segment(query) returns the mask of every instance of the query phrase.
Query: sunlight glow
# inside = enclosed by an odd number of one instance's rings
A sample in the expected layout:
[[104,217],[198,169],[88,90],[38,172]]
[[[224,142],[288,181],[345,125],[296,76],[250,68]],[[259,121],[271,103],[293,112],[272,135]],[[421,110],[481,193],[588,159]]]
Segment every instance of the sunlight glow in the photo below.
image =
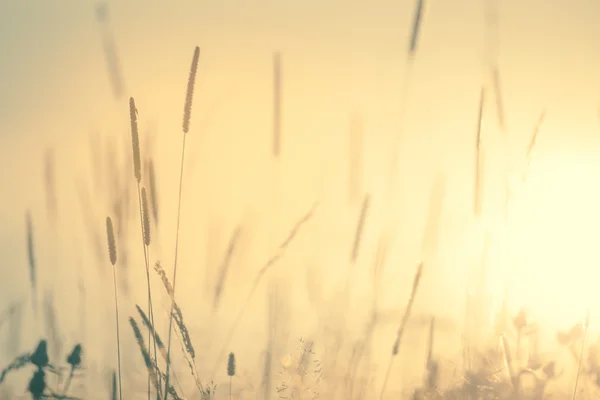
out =
[[[584,316],[587,309],[591,310],[592,316],[600,314],[600,293],[597,289],[600,282],[600,206],[600,191],[597,184],[600,168],[599,164],[583,156],[563,156],[539,158],[532,166],[527,180],[518,186],[511,201],[510,217],[504,229],[502,243],[498,249],[499,265],[498,277],[503,275],[508,285],[509,303],[513,313],[522,307],[536,320],[554,331],[570,327]],[[498,289],[504,285],[495,285]]]

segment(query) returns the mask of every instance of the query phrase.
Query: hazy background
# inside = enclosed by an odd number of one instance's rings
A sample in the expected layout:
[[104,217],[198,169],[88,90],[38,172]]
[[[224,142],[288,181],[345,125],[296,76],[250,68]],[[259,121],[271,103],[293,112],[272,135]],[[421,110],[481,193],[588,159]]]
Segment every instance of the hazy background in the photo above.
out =
[[[386,270],[382,294],[384,308],[398,310],[404,307],[421,247],[434,179],[443,173],[446,187],[438,248],[426,267],[416,307],[421,315],[432,313],[456,319],[456,329],[461,330],[468,270],[480,262],[484,233],[491,230],[490,269],[492,291],[502,294],[505,279],[510,278],[513,310],[524,306],[552,328],[572,324],[589,307],[600,310],[595,290],[600,235],[598,139],[600,3],[592,0],[497,1],[499,66],[506,119],[506,134],[498,130],[490,77],[484,63],[488,33],[484,26],[484,0],[427,1],[416,55],[406,97],[402,96],[406,75],[406,51],[412,20],[414,1],[290,1],[109,1],[109,26],[115,38],[125,84],[125,96],[114,101],[102,45],[102,28],[95,18],[93,1],[0,1],[0,186],[2,190],[0,213],[0,287],[4,301],[28,296],[24,212],[31,208],[36,232],[41,286],[54,287],[63,325],[77,326],[69,315],[76,313],[74,268],[81,268],[94,306],[106,302],[106,321],[110,321],[110,283],[110,269],[94,267],[76,189],[77,179],[86,183],[94,196],[90,154],[105,154],[101,145],[89,146],[93,132],[119,145],[125,158],[131,153],[127,97],[136,97],[141,132],[154,132],[154,140],[142,135],[142,149],[151,144],[157,158],[162,218],[159,249],[152,252],[171,272],[184,94],[193,48],[198,45],[201,51],[184,180],[178,296],[191,318],[204,309],[202,293],[210,289],[203,264],[210,258],[209,231],[218,227],[217,261],[234,227],[243,221],[246,253],[236,262],[221,314],[226,327],[249,288],[249,281],[296,221],[318,200],[319,209],[289,249],[279,268],[291,309],[290,336],[309,335],[316,321],[306,299],[305,278],[309,269],[328,294],[345,278],[360,203],[347,204],[348,133],[353,116],[364,123],[364,190],[373,196],[355,284],[357,310],[367,300],[369,270],[380,233],[393,213],[401,221]],[[490,90],[483,123],[487,174],[485,216],[480,222],[472,217],[473,163],[477,107],[482,83]],[[271,161],[272,52],[283,52],[283,150],[276,175]],[[51,233],[44,209],[43,157],[46,147],[54,148],[59,203],[59,234]],[[401,129],[404,133],[401,170],[402,207],[391,211],[386,182],[392,139]],[[526,186],[519,179],[533,127],[544,107],[548,109]],[[511,226],[503,226],[504,182],[507,163],[514,192]],[[244,323],[261,333],[263,300],[258,294]],[[145,272],[132,267],[133,301],[144,302]],[[104,243],[104,218],[111,213],[102,202],[92,200],[91,205]],[[393,341],[393,323],[380,341],[384,355]],[[138,232],[134,231],[131,253],[140,258]],[[251,348],[247,336],[237,337],[234,348]],[[129,168],[122,175],[135,183]],[[51,258],[57,269],[44,265]],[[71,340],[79,340],[74,327]],[[400,116],[406,101],[405,120]]]

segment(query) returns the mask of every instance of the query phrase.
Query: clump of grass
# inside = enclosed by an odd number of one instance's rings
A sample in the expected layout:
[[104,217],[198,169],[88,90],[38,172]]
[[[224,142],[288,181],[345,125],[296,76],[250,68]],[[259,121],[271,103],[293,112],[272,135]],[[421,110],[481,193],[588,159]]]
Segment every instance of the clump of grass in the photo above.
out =
[[277,394],[280,399],[291,400],[305,400],[309,399],[313,400],[319,397],[318,387],[320,386],[323,372],[320,361],[316,356],[314,349],[314,341],[299,338],[298,350],[295,356],[289,355],[283,360],[282,365],[283,369],[280,374],[283,379],[279,384],[276,389]]

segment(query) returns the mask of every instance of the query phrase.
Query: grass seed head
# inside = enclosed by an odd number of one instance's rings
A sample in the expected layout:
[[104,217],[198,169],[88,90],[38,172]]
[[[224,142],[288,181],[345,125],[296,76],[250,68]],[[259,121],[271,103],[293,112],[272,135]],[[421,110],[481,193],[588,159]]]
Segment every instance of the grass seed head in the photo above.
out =
[[138,113],[135,103],[134,97],[131,97],[129,103],[130,119],[132,140],[134,175],[139,185],[141,178],[141,165],[140,150],[139,137],[137,117]]
[[236,368],[235,361],[235,356],[233,352],[229,354],[229,355],[227,367],[227,375],[231,377],[235,375],[235,366]]
[[149,188],[148,186],[151,208],[152,206],[152,214],[154,218],[155,223],[158,224],[158,205],[157,190],[154,163],[152,159],[149,159],[147,168],[148,178],[148,182]]
[[149,216],[148,203],[146,188],[143,186],[141,190],[142,210],[143,235],[144,242],[146,246],[149,246],[151,241],[150,220]]
[[194,53],[189,76],[187,88],[185,104],[184,108],[183,127],[183,132],[188,134],[191,116],[191,112],[194,89],[199,59],[200,50],[198,46],[195,47]]
[[36,263],[34,245],[33,232],[33,228],[31,214],[28,210],[26,216],[27,245],[27,250],[29,267],[30,271],[30,284],[33,291],[36,287]]
[[116,248],[116,244],[113,225],[111,218],[107,216],[106,223],[107,237],[109,257],[110,261],[113,266],[116,264],[117,258]]

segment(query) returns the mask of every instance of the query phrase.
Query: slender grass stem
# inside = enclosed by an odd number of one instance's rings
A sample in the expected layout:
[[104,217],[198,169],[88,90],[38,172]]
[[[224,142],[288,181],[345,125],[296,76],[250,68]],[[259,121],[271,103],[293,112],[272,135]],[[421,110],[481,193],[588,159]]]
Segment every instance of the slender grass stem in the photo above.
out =
[[173,286],[173,291],[171,301],[169,320],[167,356],[166,364],[165,383],[165,396],[164,400],[167,400],[168,396],[169,380],[170,376],[171,354],[172,325],[173,319],[173,314],[175,299],[178,254],[179,234],[180,226],[181,204],[184,167],[185,151],[186,140],[187,134],[184,134],[183,138],[181,160],[180,173],[179,190],[178,199],[177,216],[176,229],[175,248],[174,263],[173,278],[172,282]]
[[116,274],[116,268],[113,263],[113,276],[114,286],[115,308],[116,325],[117,345],[118,369],[119,393],[119,399],[123,400],[122,391],[121,366],[120,338],[119,323],[119,315],[118,296]]

